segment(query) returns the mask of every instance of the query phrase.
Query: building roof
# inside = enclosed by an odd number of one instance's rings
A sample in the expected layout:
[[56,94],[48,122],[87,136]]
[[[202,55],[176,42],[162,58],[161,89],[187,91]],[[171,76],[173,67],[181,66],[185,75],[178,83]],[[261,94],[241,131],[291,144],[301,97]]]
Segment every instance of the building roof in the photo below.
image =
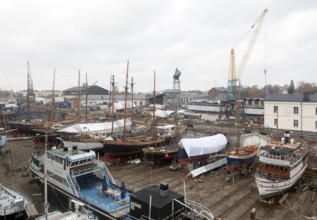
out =
[[317,102],[317,93],[312,94],[306,93],[302,94],[270,94],[265,97],[264,101],[271,101],[288,102]]
[[160,194],[160,186],[154,185],[144,189],[137,192],[130,196],[132,197],[132,196],[141,201],[147,204],[148,202],[149,204],[150,196],[152,196],[152,206],[158,209],[160,209],[171,203],[172,200],[175,199],[179,200],[184,196],[175,192],[168,190],[167,191],[166,197],[162,197]]
[[80,93],[84,93],[86,90],[87,88],[87,94],[103,95],[107,95],[109,91],[108,90],[96,85],[88,85],[88,89],[86,86],[74,87],[68,88],[70,89],[63,90],[63,94],[68,93],[77,93],[79,89]]

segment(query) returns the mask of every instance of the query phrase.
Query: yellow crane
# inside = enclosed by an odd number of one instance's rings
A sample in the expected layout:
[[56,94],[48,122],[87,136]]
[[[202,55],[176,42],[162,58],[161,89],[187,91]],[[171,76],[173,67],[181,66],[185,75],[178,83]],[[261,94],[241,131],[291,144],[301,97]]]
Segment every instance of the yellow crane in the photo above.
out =
[[240,116],[241,112],[240,103],[240,83],[241,83],[240,79],[250,55],[256,41],[265,16],[268,11],[266,8],[251,27],[253,29],[253,33],[245,51],[240,64],[236,73],[235,58],[235,56],[234,49],[231,49],[230,61],[228,86],[232,92],[236,91],[236,121],[239,125],[240,121]]
[[230,61],[229,68],[229,72],[228,89],[232,91],[236,91],[237,87],[240,82],[240,78],[245,68],[247,62],[250,56],[252,50],[259,34],[263,21],[265,16],[268,11],[266,8],[251,27],[251,31],[253,28],[253,33],[245,51],[240,64],[236,72],[235,58],[235,54],[234,49],[231,49]]
[[229,71],[228,88],[228,92],[232,94],[236,93],[235,104],[232,99],[230,100],[222,101],[221,104],[218,117],[220,120],[224,114],[228,119],[230,115],[234,115],[235,111],[236,120],[237,122],[241,121],[239,120],[240,114],[243,115],[243,110],[241,113],[240,102],[240,79],[255,43],[257,38],[265,16],[268,11],[266,8],[257,19],[248,32],[249,33],[253,29],[253,33],[249,42],[237,71],[236,72],[235,55],[234,49],[231,49],[230,58]]

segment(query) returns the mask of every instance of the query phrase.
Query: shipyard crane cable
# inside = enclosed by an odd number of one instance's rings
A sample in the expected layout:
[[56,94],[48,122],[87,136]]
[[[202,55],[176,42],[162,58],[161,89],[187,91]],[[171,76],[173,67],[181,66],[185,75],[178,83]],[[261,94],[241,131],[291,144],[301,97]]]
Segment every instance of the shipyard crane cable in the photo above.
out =
[[253,28],[255,26],[251,26],[251,30],[250,28],[241,39],[235,44],[233,48],[236,48],[243,40],[244,42],[244,40],[249,34]]

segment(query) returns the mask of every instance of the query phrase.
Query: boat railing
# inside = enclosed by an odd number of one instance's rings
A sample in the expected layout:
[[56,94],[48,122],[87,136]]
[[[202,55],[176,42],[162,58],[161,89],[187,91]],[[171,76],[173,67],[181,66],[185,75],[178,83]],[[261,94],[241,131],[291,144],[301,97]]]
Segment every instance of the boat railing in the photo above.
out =
[[[19,187],[18,187],[15,185],[11,186],[6,186],[7,188],[11,188],[10,189],[15,191],[19,193],[24,199],[25,200],[27,201],[25,202],[31,203],[33,202],[32,198],[27,194]],[[11,194],[9,191],[5,190],[6,192]],[[12,196],[14,196],[13,194]]]
[[72,181],[74,184],[78,192],[80,191],[80,187],[75,177],[72,177]]
[[79,194],[77,189],[76,188],[76,187],[73,181],[72,182],[72,178],[67,174],[67,179],[68,183],[72,189],[72,190],[76,196],[77,195]]
[[88,166],[84,166],[75,168],[71,168],[71,176],[74,177],[85,174],[90,173],[97,171],[98,171],[99,168],[98,167],[96,164],[92,164]]
[[83,199],[89,203],[89,204],[93,204],[99,208],[103,210],[105,210],[110,213],[118,212],[121,210],[128,208],[130,205],[130,203],[129,198],[121,199],[113,203],[107,205],[101,200],[96,200],[81,193],[79,193],[79,197]]
[[18,211],[21,211],[25,209],[25,208],[20,206],[16,206],[12,204],[8,207],[4,207],[0,209],[0,216],[4,216],[9,215]]
[[[126,184],[125,186],[128,191],[132,192],[136,192],[141,190],[142,189],[131,185]],[[115,184],[118,186],[122,185],[120,184],[122,183],[118,180],[115,180]],[[144,186],[145,189],[147,186]]]
[[104,163],[100,161],[96,161],[95,163],[99,168],[101,170],[103,171],[101,172],[105,171],[105,173],[102,173],[105,175],[106,173],[106,179],[107,177],[112,181],[110,182],[115,183],[115,180],[108,169]]

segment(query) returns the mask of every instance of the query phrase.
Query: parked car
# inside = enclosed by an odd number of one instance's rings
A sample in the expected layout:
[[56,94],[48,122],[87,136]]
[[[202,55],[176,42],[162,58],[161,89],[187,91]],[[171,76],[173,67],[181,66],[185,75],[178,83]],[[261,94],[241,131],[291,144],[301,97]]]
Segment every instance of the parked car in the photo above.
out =
[[180,169],[181,168],[181,164],[179,163],[177,163],[172,165],[168,168],[171,170],[176,171]]

